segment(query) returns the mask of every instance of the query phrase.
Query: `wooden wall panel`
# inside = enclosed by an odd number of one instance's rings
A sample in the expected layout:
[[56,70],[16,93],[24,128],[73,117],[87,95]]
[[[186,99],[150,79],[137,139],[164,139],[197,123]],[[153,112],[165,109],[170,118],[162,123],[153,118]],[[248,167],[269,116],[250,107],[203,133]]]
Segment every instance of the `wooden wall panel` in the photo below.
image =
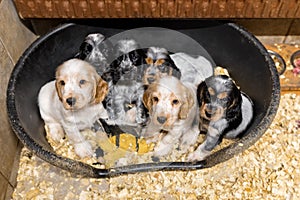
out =
[[14,0],[16,6],[21,17],[26,18],[300,18],[300,0],[270,0],[266,1],[258,0]]

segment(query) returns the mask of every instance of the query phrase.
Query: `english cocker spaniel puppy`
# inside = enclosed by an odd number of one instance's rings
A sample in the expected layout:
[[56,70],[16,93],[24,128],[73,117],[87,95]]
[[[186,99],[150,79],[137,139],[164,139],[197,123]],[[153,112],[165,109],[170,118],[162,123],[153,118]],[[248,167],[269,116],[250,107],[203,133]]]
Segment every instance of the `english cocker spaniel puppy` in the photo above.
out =
[[123,125],[138,126],[145,124],[147,119],[146,112],[145,108],[142,102],[143,92],[144,94],[144,88],[142,84],[143,68],[143,64],[145,57],[143,51],[139,49],[139,45],[135,40],[131,39],[124,39],[118,41],[114,48],[115,50],[115,55],[117,58],[110,65],[110,69],[102,76],[109,84],[109,92],[105,100],[105,107],[109,115],[110,123],[114,123],[119,125]]
[[109,66],[109,64],[111,61],[113,54],[113,46],[111,42],[107,39],[106,40],[105,36],[100,33],[93,33],[86,36],[79,49],[79,52],[73,57],[83,60],[87,61],[95,67],[97,72],[101,75],[108,70]]
[[171,76],[165,76],[152,83],[145,92],[143,97],[143,101],[146,107],[149,111],[150,120],[142,136],[149,142],[158,142],[154,150],[153,156],[158,158],[170,154],[174,146],[178,144],[182,152],[187,151],[190,146],[196,143],[199,132],[199,121],[198,106],[195,92],[196,88],[190,84],[182,83],[178,78]]
[[99,76],[94,67],[85,61],[78,59],[71,59],[58,66],[56,73],[56,80],[50,82],[44,85],[41,89],[38,96],[38,103],[41,116],[45,123],[45,125],[48,129],[49,136],[55,141],[59,141],[66,135],[70,142],[74,145],[75,152],[79,157],[91,156],[93,152],[91,144],[86,140],[80,132],[81,130],[92,127],[95,121],[100,118],[107,118],[107,114],[102,104],[102,102],[106,95],[108,90],[108,84]]
[[180,71],[171,58],[168,51],[164,48],[160,47],[150,47],[147,49],[145,61],[146,63],[146,68],[143,74],[143,82],[146,86],[150,84],[156,80],[164,76],[172,76],[176,77],[180,80],[181,75]]
[[191,161],[202,160],[206,158],[211,152],[221,141],[223,137],[225,138],[232,139],[236,138],[243,133],[249,125],[253,117],[253,104],[250,98],[244,93],[239,90],[232,79],[225,75],[216,75],[208,78],[200,84],[197,90],[197,97],[200,108],[199,112],[200,114],[200,130],[206,133],[206,137],[203,143],[187,157]]

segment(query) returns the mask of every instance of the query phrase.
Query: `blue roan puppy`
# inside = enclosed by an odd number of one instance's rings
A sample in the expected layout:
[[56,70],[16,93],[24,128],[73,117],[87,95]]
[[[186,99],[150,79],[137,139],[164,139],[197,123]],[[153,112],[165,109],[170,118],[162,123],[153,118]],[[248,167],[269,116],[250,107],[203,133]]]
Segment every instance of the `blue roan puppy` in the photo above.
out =
[[222,138],[235,139],[244,132],[250,123],[253,117],[253,104],[250,98],[244,93],[239,90],[231,78],[225,75],[217,75],[209,77],[198,86],[197,93],[197,97],[200,108],[199,107],[200,119],[200,130],[206,133],[205,141],[193,152],[188,157],[188,161],[199,161],[205,159],[217,145],[221,142]]
[[108,70],[110,61],[112,59],[111,57],[113,53],[113,48],[112,44],[109,40],[105,38],[105,36],[99,33],[93,33],[86,36],[79,49],[79,52],[73,57],[86,61],[94,66],[98,74],[102,76],[103,73]]

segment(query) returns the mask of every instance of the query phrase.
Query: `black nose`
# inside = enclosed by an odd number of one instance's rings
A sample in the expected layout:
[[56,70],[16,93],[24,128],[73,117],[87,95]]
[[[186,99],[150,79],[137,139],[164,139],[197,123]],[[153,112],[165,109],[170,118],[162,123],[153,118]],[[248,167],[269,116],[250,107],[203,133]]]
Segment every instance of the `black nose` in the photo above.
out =
[[160,117],[157,117],[157,121],[161,124],[164,124],[166,122],[167,118],[162,116],[158,116]]
[[68,105],[73,106],[74,106],[76,102],[76,98],[70,97],[71,98],[67,98],[66,101]]
[[213,113],[217,110],[217,107],[213,105],[209,104],[207,106],[207,111],[212,114]]

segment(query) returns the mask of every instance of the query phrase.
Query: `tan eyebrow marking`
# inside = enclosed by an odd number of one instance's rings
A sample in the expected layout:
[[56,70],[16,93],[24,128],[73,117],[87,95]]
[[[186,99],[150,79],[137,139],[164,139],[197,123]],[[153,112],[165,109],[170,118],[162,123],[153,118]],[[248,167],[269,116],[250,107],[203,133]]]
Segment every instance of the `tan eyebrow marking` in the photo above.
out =
[[209,91],[210,95],[214,96],[212,95],[215,95],[215,92],[213,88],[209,87],[208,89],[208,93]]
[[150,65],[151,64],[153,64],[153,60],[149,57],[148,57],[144,60],[146,60],[146,63]]
[[166,61],[163,59],[158,59],[155,63],[155,65],[161,65]]
[[223,92],[219,94],[216,96],[220,99],[223,99],[227,97],[228,97],[228,96],[227,92]]

